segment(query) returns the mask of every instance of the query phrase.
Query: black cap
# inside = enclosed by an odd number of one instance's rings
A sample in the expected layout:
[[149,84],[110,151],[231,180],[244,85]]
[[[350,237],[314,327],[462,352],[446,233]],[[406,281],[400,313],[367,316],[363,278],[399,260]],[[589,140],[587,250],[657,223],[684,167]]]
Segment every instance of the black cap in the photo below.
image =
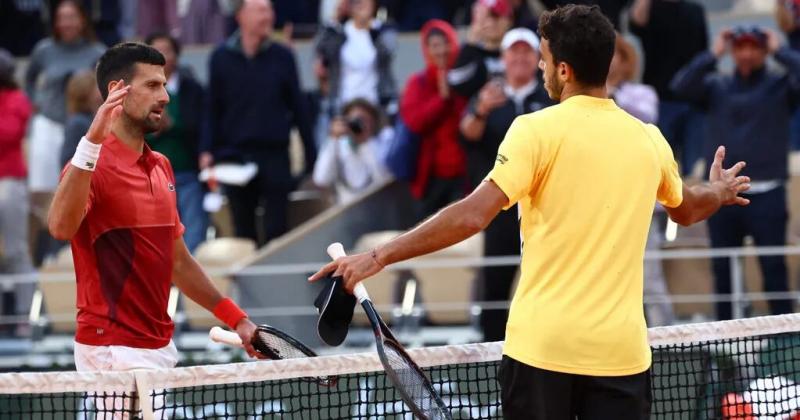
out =
[[322,341],[331,346],[337,346],[344,342],[351,324],[356,303],[356,297],[346,291],[343,286],[343,279],[340,277],[329,277],[324,279],[325,285],[323,289],[314,301],[314,306],[318,309],[319,317],[317,326],[318,334]]

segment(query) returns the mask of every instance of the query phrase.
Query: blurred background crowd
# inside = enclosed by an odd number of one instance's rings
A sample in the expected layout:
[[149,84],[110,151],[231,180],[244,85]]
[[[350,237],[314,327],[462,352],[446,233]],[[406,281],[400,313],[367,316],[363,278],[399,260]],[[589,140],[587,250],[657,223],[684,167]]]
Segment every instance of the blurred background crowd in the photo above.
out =
[[[92,66],[107,47],[130,39],[147,43],[164,53],[170,98],[161,130],[147,137],[150,147],[168,156],[176,173],[179,208],[190,250],[221,235],[245,238],[261,248],[300,225],[292,203],[305,192],[327,196],[324,207],[349,205],[380,184],[400,182],[413,204],[413,220],[421,220],[472,191],[494,165],[497,148],[515,117],[554,105],[544,90],[539,64],[537,17],[542,11],[573,2],[597,4],[620,31],[607,84],[610,96],[634,117],[658,126],[671,144],[684,175],[699,180],[717,145],[726,144],[730,161],[746,160],[753,183],[750,207],[722,209],[701,234],[713,248],[786,245],[789,220],[790,151],[800,148],[800,1],[570,0],[0,0],[0,264],[3,316],[28,315],[37,282],[20,280],[56,259],[66,245],[48,237],[44,220],[61,172],[101,102]],[[646,309],[651,326],[677,322],[662,261],[649,259],[644,268],[647,295],[661,297]],[[484,256],[519,255],[517,212],[501,214],[484,232],[480,249]],[[483,302],[507,302],[517,273],[517,266],[491,266],[478,270],[474,299]],[[780,293],[791,290],[792,277],[784,255],[759,257],[763,291]],[[484,310],[477,322],[484,340],[502,340],[506,314],[503,308]],[[727,258],[714,258],[711,290],[720,296],[731,293],[731,266]],[[736,7],[751,8],[758,19],[711,29],[706,7],[721,15],[735,13]],[[647,248],[655,250],[665,247],[666,215],[656,207]],[[793,312],[793,298],[771,299],[766,310],[772,314]],[[718,300],[711,315],[726,320],[733,316],[730,300]],[[5,334],[29,334],[24,323],[5,323]]]

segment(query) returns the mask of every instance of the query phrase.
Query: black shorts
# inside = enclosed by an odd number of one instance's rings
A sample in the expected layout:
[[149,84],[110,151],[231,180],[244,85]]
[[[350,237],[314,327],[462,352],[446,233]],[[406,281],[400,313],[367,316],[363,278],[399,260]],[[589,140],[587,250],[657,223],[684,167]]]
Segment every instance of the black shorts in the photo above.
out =
[[628,420],[649,419],[651,404],[650,375],[649,370],[639,374],[627,376],[605,377],[569,374],[540,369],[527,365],[503,355],[499,375],[504,419],[548,420],[587,419],[624,419]]

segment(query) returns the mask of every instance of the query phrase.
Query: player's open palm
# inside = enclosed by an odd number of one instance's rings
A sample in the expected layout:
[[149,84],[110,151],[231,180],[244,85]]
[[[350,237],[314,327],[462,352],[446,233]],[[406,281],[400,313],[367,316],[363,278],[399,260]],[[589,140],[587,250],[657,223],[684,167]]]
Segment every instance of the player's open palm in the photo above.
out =
[[725,146],[719,146],[715,154],[714,160],[710,169],[709,180],[712,185],[716,186],[715,190],[720,194],[720,198],[723,205],[746,205],[751,202],[747,199],[739,196],[740,193],[745,192],[750,189],[750,177],[738,175],[747,164],[742,161],[738,162],[728,169],[723,168],[723,164],[725,156]]
[[121,114],[123,109],[122,104],[130,89],[130,86],[126,85],[124,80],[119,80],[109,91],[109,93],[105,101],[98,109],[90,127],[85,137],[94,144],[101,144],[106,137],[110,134],[113,123]]

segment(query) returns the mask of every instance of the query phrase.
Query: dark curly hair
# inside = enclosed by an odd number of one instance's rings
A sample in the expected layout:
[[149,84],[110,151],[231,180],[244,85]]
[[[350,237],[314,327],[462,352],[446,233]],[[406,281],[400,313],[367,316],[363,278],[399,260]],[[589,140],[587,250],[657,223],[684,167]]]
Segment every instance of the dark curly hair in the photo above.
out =
[[565,62],[573,68],[576,80],[580,83],[589,86],[600,86],[605,85],[614,51],[616,34],[612,24],[596,5],[591,6],[570,4],[554,10],[545,12],[541,16],[539,22],[539,32],[542,38],[548,40],[550,50],[556,63]]

